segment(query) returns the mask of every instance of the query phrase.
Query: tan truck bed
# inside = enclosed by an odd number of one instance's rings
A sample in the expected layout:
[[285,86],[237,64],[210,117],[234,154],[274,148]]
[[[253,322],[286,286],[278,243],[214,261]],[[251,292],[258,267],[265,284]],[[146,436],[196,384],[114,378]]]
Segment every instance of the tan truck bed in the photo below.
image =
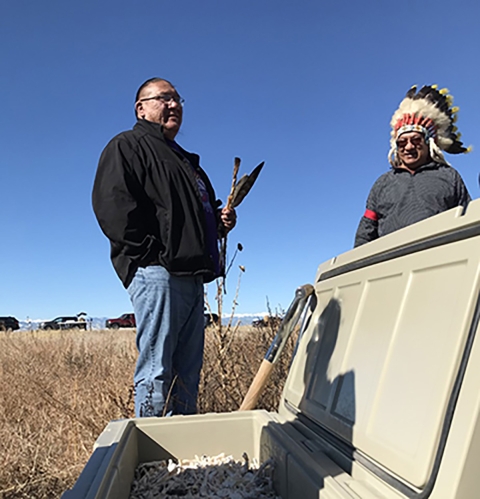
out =
[[476,338],[480,313],[480,200],[471,203],[465,214],[458,208],[424,221],[334,258],[319,267],[314,284],[315,293],[277,413],[258,411],[166,418],[135,419],[110,423],[97,441],[93,454],[74,488],[63,495],[65,499],[127,499],[134,469],[139,463],[171,457],[182,459],[204,454],[213,455],[223,452],[239,458],[245,452],[262,460],[272,457],[275,463],[274,485],[282,499],[337,498],[410,498],[455,499],[480,497],[480,473],[476,470],[480,455],[480,347]]

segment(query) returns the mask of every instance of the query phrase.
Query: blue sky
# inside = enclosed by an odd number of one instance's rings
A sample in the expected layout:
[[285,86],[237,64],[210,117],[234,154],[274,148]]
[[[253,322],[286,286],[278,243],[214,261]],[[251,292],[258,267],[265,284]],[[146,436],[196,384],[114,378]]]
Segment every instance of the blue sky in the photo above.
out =
[[450,89],[460,110],[458,124],[466,145],[478,146],[471,154],[448,158],[462,175],[473,198],[479,197],[478,173],[480,97],[478,51],[480,44],[480,5],[479,1],[409,0],[323,1],[143,0],[89,1],[78,2],[17,0],[0,4],[1,118],[0,192],[0,314],[33,319],[85,311],[92,316],[116,316],[131,310],[130,302],[109,261],[109,244],[97,226],[91,207],[91,190],[100,152],[112,136],[134,125],[133,102],[137,86],[154,75],[171,80],[186,100],[183,127],[176,140],[187,149],[199,153],[221,200],[228,196],[234,155],[242,158],[241,174],[248,172],[261,161],[267,162],[256,185],[238,211],[238,225],[229,238],[230,249],[240,241],[243,245],[228,280],[227,310],[234,294],[238,275],[237,264],[245,265],[238,301],[240,314],[265,311],[267,298],[271,308],[287,308],[298,285],[313,281],[319,263],[350,249],[370,186],[388,167],[389,120],[410,85],[437,83]]

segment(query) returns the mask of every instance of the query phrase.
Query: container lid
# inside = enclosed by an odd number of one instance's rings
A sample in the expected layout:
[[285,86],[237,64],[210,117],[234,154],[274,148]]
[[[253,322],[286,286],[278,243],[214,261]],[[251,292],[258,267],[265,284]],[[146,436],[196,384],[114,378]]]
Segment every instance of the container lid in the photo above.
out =
[[418,223],[343,254],[326,262],[319,267],[315,283],[315,298],[309,320],[301,339],[288,377],[278,412],[285,418],[297,417],[333,445],[356,453],[355,457],[375,472],[384,472],[411,489],[422,489],[433,479],[440,462],[468,358],[469,349],[477,324],[477,306],[480,259],[480,200],[470,203],[465,215],[462,208],[457,208]]

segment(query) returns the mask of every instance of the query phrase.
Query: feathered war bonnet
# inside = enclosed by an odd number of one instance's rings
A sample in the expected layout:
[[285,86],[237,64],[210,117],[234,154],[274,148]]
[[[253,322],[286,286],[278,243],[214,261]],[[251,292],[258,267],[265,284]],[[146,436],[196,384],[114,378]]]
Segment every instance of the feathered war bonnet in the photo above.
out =
[[407,93],[391,120],[391,129],[390,150],[388,154],[389,163],[393,166],[399,166],[396,141],[402,133],[415,131],[423,134],[429,148],[431,158],[436,162],[451,165],[445,160],[442,150],[451,154],[470,153],[471,147],[466,148],[460,140],[461,135],[454,124],[457,120],[458,107],[452,107],[453,99],[446,88],[439,90],[437,85],[424,86],[417,92],[417,86],[413,86]]

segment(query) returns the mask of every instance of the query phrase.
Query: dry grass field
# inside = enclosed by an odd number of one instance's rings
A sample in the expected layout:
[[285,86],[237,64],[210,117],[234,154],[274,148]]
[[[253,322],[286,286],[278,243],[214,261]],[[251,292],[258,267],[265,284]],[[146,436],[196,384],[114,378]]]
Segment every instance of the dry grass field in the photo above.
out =
[[[75,331],[0,333],[0,499],[33,498],[46,499],[59,497],[62,492],[73,485],[91,453],[94,442],[109,420],[133,417],[133,395],[132,378],[136,355],[134,331]],[[229,412],[238,408],[275,333],[268,328],[232,327],[214,328],[207,328],[204,366],[199,398],[199,412]],[[291,355],[294,338],[292,338],[259,403],[259,409],[276,410]]]

